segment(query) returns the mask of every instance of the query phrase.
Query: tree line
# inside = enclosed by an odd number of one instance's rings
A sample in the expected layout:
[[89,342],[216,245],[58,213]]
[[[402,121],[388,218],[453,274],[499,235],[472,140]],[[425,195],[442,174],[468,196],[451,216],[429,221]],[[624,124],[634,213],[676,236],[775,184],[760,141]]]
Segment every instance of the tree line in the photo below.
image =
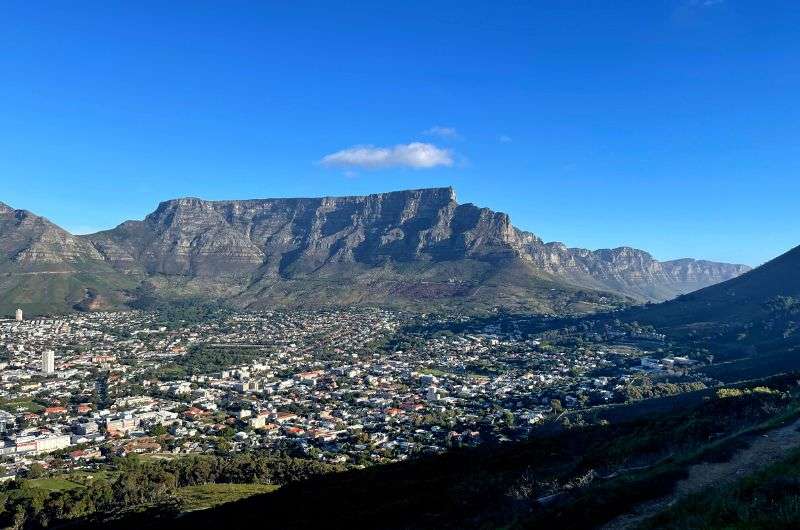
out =
[[154,506],[170,507],[175,510],[181,509],[177,494],[179,487],[216,483],[257,483],[281,485],[323,474],[344,470],[344,466],[297,458],[253,453],[244,453],[225,457],[200,455],[164,460],[144,460],[134,455],[112,460],[112,471],[106,474],[78,474],[65,476],[76,483],[74,488],[52,491],[36,486],[31,479],[14,480],[0,486],[0,527],[18,530],[38,529],[69,521],[99,519],[135,508]]

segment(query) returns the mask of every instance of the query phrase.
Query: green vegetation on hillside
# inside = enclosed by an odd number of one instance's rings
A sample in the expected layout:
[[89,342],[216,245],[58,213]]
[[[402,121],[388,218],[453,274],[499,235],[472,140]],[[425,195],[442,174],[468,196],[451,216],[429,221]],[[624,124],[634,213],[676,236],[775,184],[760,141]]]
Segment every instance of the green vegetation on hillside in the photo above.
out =
[[4,293],[0,300],[0,316],[12,316],[16,308],[22,308],[26,316],[44,315],[91,309],[117,309],[124,308],[123,291],[135,287],[136,279],[114,272],[109,266],[108,270],[5,272],[0,267],[0,293]]
[[176,493],[181,502],[181,510],[186,511],[191,511],[207,509],[226,503],[240,500],[258,494],[271,492],[277,489],[277,485],[255,483],[251,484],[213,483],[179,488]]
[[80,472],[10,481],[0,485],[0,524],[3,528],[32,529],[45,528],[61,522],[82,520],[92,527],[100,520],[132,511],[136,512],[156,507],[161,511],[174,514],[184,509],[201,509],[255,494],[272,491],[281,485],[339,471],[343,468],[310,460],[279,456],[244,453],[228,457],[202,456],[181,457],[167,460],[143,459],[135,456],[115,459],[113,472],[89,474]]
[[[280,528],[305,528],[321,525],[337,527],[360,527],[367,520],[371,526],[387,528],[584,528],[604,522],[629,510],[638,503],[668,494],[689,467],[699,462],[724,460],[772,424],[797,417],[800,395],[796,375],[769,379],[758,385],[771,390],[729,391],[718,397],[713,391],[697,405],[664,413],[635,415],[638,404],[628,405],[630,420],[615,424],[573,416],[566,427],[556,424],[546,426],[528,442],[455,450],[444,455],[316,477],[288,484],[276,491],[207,510],[196,516],[191,513],[163,524],[177,529],[208,525],[256,526],[265,512],[269,513],[271,523]],[[114,522],[113,528],[134,528],[162,512],[156,511]],[[309,501],[314,503],[315,510],[307,510]]]
[[725,529],[757,530],[796,529],[800,523],[800,449],[796,449],[786,458],[779,462],[727,486],[707,490],[701,493],[689,496],[643,524],[642,529],[674,529],[678,530]]

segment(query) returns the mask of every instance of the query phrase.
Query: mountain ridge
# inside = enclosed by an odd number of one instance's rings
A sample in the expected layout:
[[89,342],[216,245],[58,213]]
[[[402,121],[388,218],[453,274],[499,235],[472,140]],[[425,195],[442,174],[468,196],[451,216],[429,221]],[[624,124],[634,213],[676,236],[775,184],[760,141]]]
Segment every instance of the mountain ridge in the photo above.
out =
[[[35,265],[38,247],[50,249],[64,261],[66,270],[92,269],[108,275],[113,270],[130,279],[149,282],[154,288],[174,296],[221,296],[247,308],[301,298],[291,285],[310,290],[313,283],[326,283],[321,296],[304,290],[308,303],[335,303],[335,296],[342,296],[342,303],[373,303],[393,305],[394,300],[413,302],[429,298],[445,303],[449,298],[468,305],[478,297],[488,304],[490,294],[499,296],[498,305],[508,303],[523,307],[527,296],[534,310],[556,310],[550,302],[540,304],[536,298],[553,298],[543,290],[563,291],[570,300],[580,292],[592,299],[607,297],[639,302],[662,300],[730,278],[748,270],[747,266],[688,259],[659,262],[646,252],[628,247],[594,250],[572,249],[561,243],[545,243],[536,235],[514,227],[508,214],[467,203],[459,204],[452,186],[337,197],[257,199],[209,201],[192,196],[166,200],[142,220],[128,220],[114,228],[87,235],[73,235],[51,223],[46,230],[12,229],[9,218],[21,215],[9,207],[0,208],[6,222],[0,236],[6,264],[11,262],[3,241],[28,241],[27,250]],[[17,263],[16,272],[25,272],[23,264]],[[68,243],[74,252],[61,248]]]

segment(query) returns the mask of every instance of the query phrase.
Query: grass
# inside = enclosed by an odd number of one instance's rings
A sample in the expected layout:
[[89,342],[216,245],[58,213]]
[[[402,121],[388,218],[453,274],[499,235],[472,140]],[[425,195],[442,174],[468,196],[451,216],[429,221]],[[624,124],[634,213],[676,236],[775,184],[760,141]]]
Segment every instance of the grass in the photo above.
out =
[[423,367],[418,370],[419,373],[430,375],[437,377],[446,377],[451,376],[454,374],[439,369],[433,368]]
[[13,413],[18,412],[18,409],[22,409],[27,412],[38,413],[42,412],[45,407],[30,400],[23,399],[13,400],[0,399],[0,409]]
[[[577,494],[567,507],[559,506],[549,515],[546,511],[539,523],[545,522],[542,526],[553,526],[557,524],[563,528],[584,528],[607,521],[620,514],[628,512],[637,504],[668,495],[672,492],[676,483],[687,476],[688,469],[693,465],[704,462],[724,462],[729,460],[736,451],[748,446],[753,436],[776,428],[796,419],[800,413],[797,401],[792,401],[768,418],[746,425],[745,418],[733,416],[725,422],[721,421],[726,407],[699,418],[692,415],[684,418],[682,426],[664,425],[675,443],[685,438],[695,441],[652,463],[649,468],[625,474],[609,480],[595,483]],[[617,436],[605,453],[608,460],[620,460],[625,454],[647,454],[655,447],[665,431],[651,426],[631,436]],[[738,398],[727,398],[735,401],[715,400],[721,405],[739,407],[750,401],[762,402],[764,396],[745,395]],[[715,430],[732,429],[728,435],[716,440],[702,442],[708,427],[707,420],[713,420]],[[725,525],[694,526],[688,524],[674,528],[729,528]],[[796,525],[775,528],[800,528]],[[798,453],[798,466],[800,466],[800,453]],[[744,425],[736,427],[740,420]]]
[[[183,511],[203,510],[259,494],[268,493],[278,489],[278,485],[264,484],[246,484],[212,483],[179,488],[177,492]],[[102,471],[94,473],[76,472],[65,475],[25,480],[25,487],[32,489],[44,491],[48,493],[71,490],[86,487],[82,482],[90,483],[92,481],[100,478],[113,479],[113,473]]]
[[265,484],[223,484],[208,484],[183,487],[178,490],[178,495],[181,500],[184,511],[191,511],[207,509],[262,493],[268,493],[275,490],[280,486]]
[[724,487],[709,489],[697,494],[689,496],[644,523],[642,529],[710,529],[715,528],[738,529],[795,529],[800,523],[800,448],[782,461]]
[[57,477],[50,478],[30,479],[25,482],[26,486],[30,488],[45,490],[48,492],[63,491],[85,487],[81,484],[65,478]]
[[18,274],[19,270],[4,270],[0,265],[0,315],[13,315],[14,310],[18,307],[23,309],[26,316],[43,315],[74,311],[74,304],[84,298],[87,288],[97,293],[113,307],[121,306],[120,291],[134,287],[136,283],[134,279],[118,272],[103,264],[86,264],[86,270],[80,270],[65,274]]

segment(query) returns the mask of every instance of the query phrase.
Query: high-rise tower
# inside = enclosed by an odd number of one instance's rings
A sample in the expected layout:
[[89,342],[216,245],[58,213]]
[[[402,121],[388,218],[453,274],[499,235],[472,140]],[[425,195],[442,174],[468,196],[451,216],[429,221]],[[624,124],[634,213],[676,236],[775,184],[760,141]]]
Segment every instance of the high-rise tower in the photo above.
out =
[[51,350],[45,350],[42,354],[42,373],[46,375],[50,375],[54,373],[54,352]]

